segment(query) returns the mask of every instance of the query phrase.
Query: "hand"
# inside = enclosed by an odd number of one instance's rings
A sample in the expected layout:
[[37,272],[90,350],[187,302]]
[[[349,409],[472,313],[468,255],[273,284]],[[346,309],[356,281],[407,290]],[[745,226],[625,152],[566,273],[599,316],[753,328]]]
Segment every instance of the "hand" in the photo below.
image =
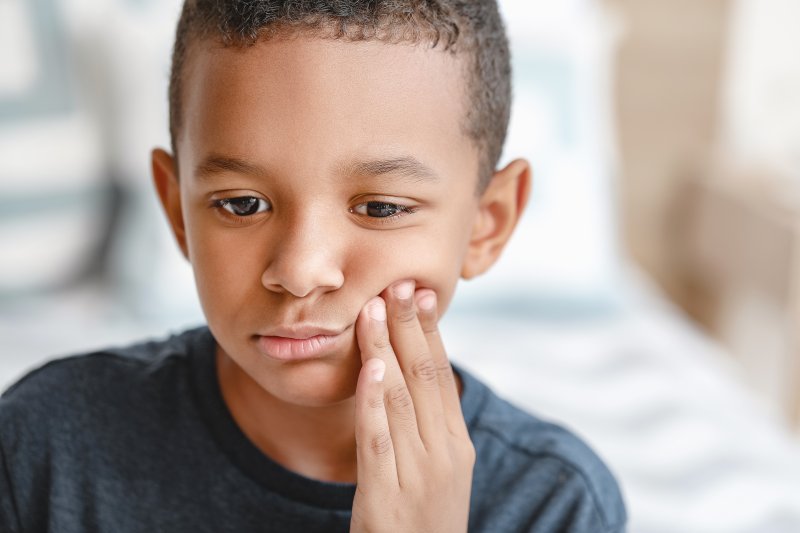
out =
[[468,522],[469,506],[475,451],[467,430],[453,373],[438,332],[436,294],[430,289],[415,291],[414,282],[398,282],[384,291],[385,299],[377,297],[369,301],[358,317],[356,329],[362,360],[356,395],[357,489],[354,500],[350,532],[377,533],[466,532]]

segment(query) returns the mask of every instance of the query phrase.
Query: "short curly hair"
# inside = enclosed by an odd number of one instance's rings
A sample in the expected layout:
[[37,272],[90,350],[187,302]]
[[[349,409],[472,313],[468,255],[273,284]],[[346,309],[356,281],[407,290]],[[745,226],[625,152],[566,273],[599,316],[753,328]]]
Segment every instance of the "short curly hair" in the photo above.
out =
[[462,126],[464,133],[474,142],[479,154],[479,190],[483,190],[488,183],[500,158],[508,127],[511,103],[511,74],[510,53],[504,25],[495,0],[186,0],[178,23],[172,61],[169,95],[172,147],[177,157],[176,143],[182,123],[183,70],[191,43],[213,39],[224,46],[246,47],[280,35],[309,34],[317,37],[355,41],[374,40],[393,43],[426,43],[445,52],[462,55],[465,59],[466,77],[466,111]]

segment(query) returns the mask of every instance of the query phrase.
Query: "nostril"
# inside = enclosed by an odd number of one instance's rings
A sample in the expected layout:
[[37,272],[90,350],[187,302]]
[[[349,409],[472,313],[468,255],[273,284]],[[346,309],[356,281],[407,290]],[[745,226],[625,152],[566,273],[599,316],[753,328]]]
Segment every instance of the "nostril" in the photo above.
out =
[[315,292],[326,292],[340,288],[344,281],[344,275],[340,268],[332,264],[312,266],[305,264],[298,266],[289,266],[272,263],[263,273],[261,279],[262,284],[266,289],[276,293],[289,293],[298,298],[304,298]]
[[267,250],[266,262],[261,278],[262,285],[269,290],[278,293],[289,293],[298,298],[304,298],[319,290],[325,292],[340,288],[344,282],[342,254],[337,253],[336,240],[333,233],[337,229],[327,220],[321,220],[317,217],[312,217],[313,209],[305,211],[305,215],[288,219],[282,231],[276,232],[275,239]]

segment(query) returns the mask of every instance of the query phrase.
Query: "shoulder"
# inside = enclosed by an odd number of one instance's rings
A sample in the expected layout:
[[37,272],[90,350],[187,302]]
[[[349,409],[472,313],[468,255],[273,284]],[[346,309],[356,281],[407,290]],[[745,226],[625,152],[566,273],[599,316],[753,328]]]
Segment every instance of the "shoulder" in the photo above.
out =
[[205,328],[200,328],[159,340],[151,340],[132,345],[54,359],[29,372],[8,388],[0,398],[0,430],[9,429],[7,424],[20,423],[42,425],[48,422],[65,430],[77,419],[98,415],[116,406],[134,404],[144,396],[163,390],[159,385],[181,373],[192,342]]
[[[46,520],[59,514],[48,507],[54,497],[70,509],[105,501],[113,506],[114,492],[121,489],[120,480],[134,480],[145,471],[164,471],[160,452],[165,448],[190,449],[180,438],[186,434],[185,413],[194,406],[188,362],[196,347],[208,346],[207,328],[198,328],[164,339],[55,359],[27,373],[0,396],[0,526],[26,521],[21,526],[11,525],[14,531],[46,529]],[[76,515],[63,516],[70,521]]]
[[[518,506],[527,506],[542,521],[561,524],[557,530],[615,532],[624,530],[627,518],[622,496],[616,480],[600,457],[579,437],[561,425],[540,419],[501,398],[471,375],[467,380],[475,388],[482,389],[481,406],[470,421],[470,434],[475,444],[481,471],[476,463],[476,488],[491,492],[508,493],[513,499],[526,498],[526,501],[515,501]],[[565,525],[565,516],[556,517],[559,508],[569,516],[570,526]],[[537,507],[536,501],[547,502],[546,509]],[[531,520],[529,516],[520,520]]]

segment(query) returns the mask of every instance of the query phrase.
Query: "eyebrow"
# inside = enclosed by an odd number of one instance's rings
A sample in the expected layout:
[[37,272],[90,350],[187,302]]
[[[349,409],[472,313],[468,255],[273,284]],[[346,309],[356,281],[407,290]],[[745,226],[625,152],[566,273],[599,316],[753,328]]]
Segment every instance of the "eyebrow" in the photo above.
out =
[[392,158],[356,161],[345,167],[350,175],[356,175],[377,176],[391,174],[415,182],[434,182],[439,180],[438,174],[431,168],[413,156],[406,155]]
[[228,172],[247,175],[262,176],[267,174],[267,170],[258,165],[234,157],[230,157],[212,154],[200,163],[195,170],[195,175],[201,178],[206,178],[215,175]]
[[[357,160],[339,167],[343,174],[349,176],[373,176],[394,175],[413,182],[436,182],[440,179],[437,173],[430,167],[415,157],[408,155],[398,156],[398,157]],[[240,158],[211,154],[199,164],[195,170],[195,175],[201,178],[209,178],[215,175],[228,172],[259,177],[265,176],[270,173],[263,167]]]

